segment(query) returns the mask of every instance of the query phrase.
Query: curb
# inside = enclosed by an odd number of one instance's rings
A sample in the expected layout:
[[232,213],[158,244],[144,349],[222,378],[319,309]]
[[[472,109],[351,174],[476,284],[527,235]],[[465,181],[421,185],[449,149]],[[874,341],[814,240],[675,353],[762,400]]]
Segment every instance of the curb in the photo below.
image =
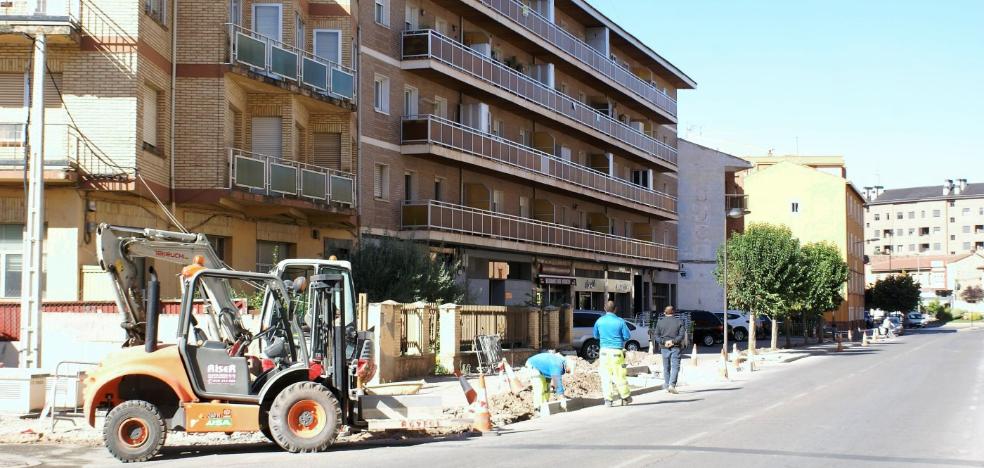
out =
[[[556,401],[545,403],[541,406],[537,417],[545,417],[601,405],[605,402],[603,398],[573,398],[562,401]],[[631,389],[631,397],[654,392],[662,389],[662,384],[638,388]],[[649,381],[654,379],[645,379]]]

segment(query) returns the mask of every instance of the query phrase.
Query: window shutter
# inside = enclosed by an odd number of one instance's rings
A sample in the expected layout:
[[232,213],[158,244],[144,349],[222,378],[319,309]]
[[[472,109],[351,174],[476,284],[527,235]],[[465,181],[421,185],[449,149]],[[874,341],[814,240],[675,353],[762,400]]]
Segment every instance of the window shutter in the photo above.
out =
[[45,74],[44,87],[44,103],[46,108],[59,108],[63,106],[61,97],[59,91],[64,92],[64,88],[62,82],[62,74],[60,73]]
[[254,117],[252,120],[252,152],[278,158],[282,158],[282,119],[279,117]]
[[331,169],[341,170],[341,133],[314,133],[313,135],[311,163],[318,166]]
[[158,91],[147,88],[144,93],[143,114],[143,141],[156,147],[158,145],[157,130],[158,118],[157,120],[158,111],[157,109]]
[[320,57],[335,63],[341,63],[339,54],[340,48],[340,31],[328,30],[316,30],[314,34],[314,54]]
[[384,166],[380,165],[376,165],[374,173],[374,197],[379,198],[383,198],[383,188],[384,180],[383,174],[384,170]]
[[22,73],[0,73],[0,107],[13,108],[20,108],[25,107],[25,75]]

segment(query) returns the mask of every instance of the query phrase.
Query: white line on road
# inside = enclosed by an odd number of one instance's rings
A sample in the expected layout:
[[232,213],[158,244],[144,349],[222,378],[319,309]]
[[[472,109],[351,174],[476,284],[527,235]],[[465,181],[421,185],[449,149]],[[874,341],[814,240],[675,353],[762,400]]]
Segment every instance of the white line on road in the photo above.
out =
[[708,432],[700,432],[689,437],[682,439],[671,444],[672,445],[678,445],[682,446],[694,441],[708,434]]
[[770,411],[779,407],[785,404],[785,401],[782,401],[778,402],[765,408],[764,411]]
[[651,453],[645,453],[637,457],[633,458],[615,466],[614,468],[624,468],[636,465],[644,460],[654,457]]

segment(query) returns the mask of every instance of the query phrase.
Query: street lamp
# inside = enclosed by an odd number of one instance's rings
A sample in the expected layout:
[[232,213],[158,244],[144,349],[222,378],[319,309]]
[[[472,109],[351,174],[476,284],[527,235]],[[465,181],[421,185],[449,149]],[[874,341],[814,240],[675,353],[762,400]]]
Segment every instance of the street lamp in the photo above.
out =
[[[727,246],[728,236],[727,219],[724,225],[724,231],[723,250],[724,254],[723,277],[723,312],[722,316],[723,326],[723,349],[722,353],[724,360],[724,367],[725,377],[727,377],[728,345],[728,282],[728,250]],[[751,211],[738,207],[734,207],[727,210],[726,215],[728,219],[740,219]],[[751,316],[749,326],[752,327],[756,326]]]

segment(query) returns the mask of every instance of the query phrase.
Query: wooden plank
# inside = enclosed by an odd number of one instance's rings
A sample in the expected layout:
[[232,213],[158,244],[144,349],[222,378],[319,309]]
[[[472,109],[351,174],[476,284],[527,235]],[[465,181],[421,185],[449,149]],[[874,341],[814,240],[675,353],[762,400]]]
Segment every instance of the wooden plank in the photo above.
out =
[[404,419],[440,419],[443,413],[442,398],[437,395],[368,395],[361,397],[363,418],[367,420]]

